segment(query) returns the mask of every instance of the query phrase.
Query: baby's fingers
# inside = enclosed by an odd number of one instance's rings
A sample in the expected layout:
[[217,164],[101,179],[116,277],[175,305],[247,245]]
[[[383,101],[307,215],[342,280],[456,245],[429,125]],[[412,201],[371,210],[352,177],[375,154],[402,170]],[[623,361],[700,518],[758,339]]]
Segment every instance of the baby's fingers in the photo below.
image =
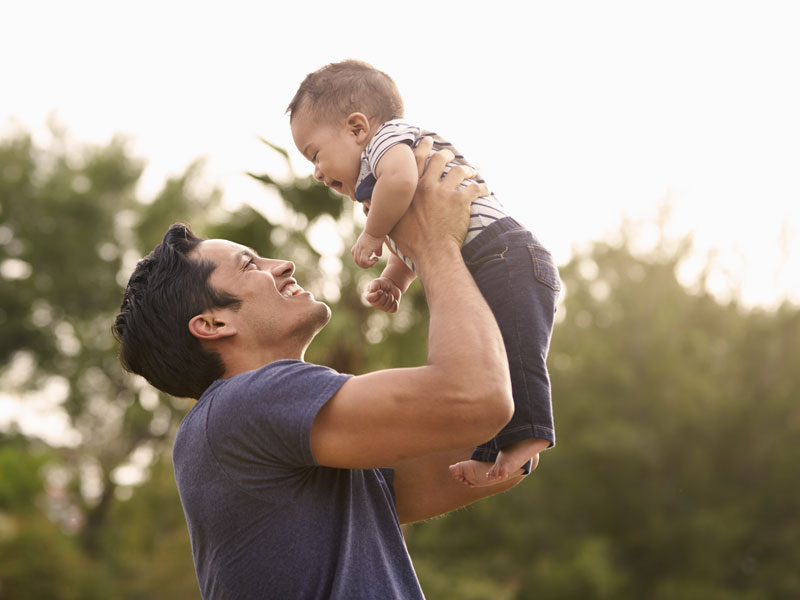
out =
[[369,304],[376,308],[388,313],[393,313],[397,311],[398,303],[393,295],[387,293],[382,290],[375,290],[367,293],[365,297]]

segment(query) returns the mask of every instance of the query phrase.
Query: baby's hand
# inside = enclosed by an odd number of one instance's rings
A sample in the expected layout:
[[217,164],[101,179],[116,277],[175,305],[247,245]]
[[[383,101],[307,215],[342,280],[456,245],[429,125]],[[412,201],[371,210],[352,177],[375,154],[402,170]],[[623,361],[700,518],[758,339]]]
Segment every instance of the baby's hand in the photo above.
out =
[[371,281],[367,289],[366,299],[372,306],[388,313],[394,313],[397,311],[402,294],[400,289],[387,277],[381,277]]
[[365,269],[374,265],[378,260],[382,253],[382,249],[384,238],[373,236],[364,231],[359,237],[356,243],[350,251],[356,264],[360,267]]

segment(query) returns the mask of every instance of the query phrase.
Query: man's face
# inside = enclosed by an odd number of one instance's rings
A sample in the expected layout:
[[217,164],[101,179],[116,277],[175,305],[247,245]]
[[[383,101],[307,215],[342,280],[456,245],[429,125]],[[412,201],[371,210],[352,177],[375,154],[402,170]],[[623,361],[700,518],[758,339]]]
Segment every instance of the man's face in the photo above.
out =
[[292,119],[291,128],[294,141],[298,149],[315,167],[314,174],[315,178],[341,194],[354,198],[356,182],[358,177],[363,146],[358,136],[348,125],[346,120],[326,122],[312,117],[308,108],[301,108]]
[[189,255],[193,259],[207,260],[216,265],[209,278],[209,284],[217,290],[222,290],[240,299],[243,304],[236,310],[228,313],[242,341],[278,347],[282,344],[300,341],[307,345],[330,318],[330,310],[327,305],[316,300],[310,292],[303,290],[292,276],[295,268],[293,262],[259,257],[252,249],[226,240],[214,239],[201,242]]

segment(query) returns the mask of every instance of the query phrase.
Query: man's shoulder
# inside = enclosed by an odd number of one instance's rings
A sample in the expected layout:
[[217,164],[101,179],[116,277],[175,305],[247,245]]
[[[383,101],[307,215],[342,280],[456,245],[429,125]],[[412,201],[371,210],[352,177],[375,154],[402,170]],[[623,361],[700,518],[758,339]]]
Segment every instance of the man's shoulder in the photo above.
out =
[[329,367],[294,359],[285,359],[269,363],[257,369],[237,374],[227,379],[218,380],[206,391],[217,395],[221,392],[228,393],[260,386],[266,382],[272,385],[275,381],[288,380],[295,382],[310,378],[335,378],[343,375]]
[[[244,448],[258,456],[274,456],[288,464],[308,465],[313,463],[307,438],[317,412],[338,390],[349,377],[327,367],[297,360],[281,360],[250,371],[217,381],[204,393],[180,425],[173,452],[194,448],[207,448],[219,456],[239,456]],[[286,450],[297,450],[295,454],[287,454]]]
[[298,401],[302,399],[304,407],[317,402],[324,404],[350,376],[342,374],[328,367],[299,360],[279,360],[254,370],[238,374],[216,382],[202,395],[198,404],[205,403],[207,412],[211,415],[216,427],[238,426],[237,422],[259,414],[265,416],[276,413],[293,413],[299,410]]
[[252,405],[258,405],[263,409],[264,400],[271,400],[271,404],[278,406],[285,404],[291,405],[293,399],[299,396],[305,397],[331,395],[351,376],[342,374],[329,367],[299,360],[279,360],[250,371],[240,373],[229,378],[216,380],[201,396],[182,422],[180,429],[204,428],[209,414],[214,413],[214,423],[220,425],[229,421],[253,415],[248,408]]

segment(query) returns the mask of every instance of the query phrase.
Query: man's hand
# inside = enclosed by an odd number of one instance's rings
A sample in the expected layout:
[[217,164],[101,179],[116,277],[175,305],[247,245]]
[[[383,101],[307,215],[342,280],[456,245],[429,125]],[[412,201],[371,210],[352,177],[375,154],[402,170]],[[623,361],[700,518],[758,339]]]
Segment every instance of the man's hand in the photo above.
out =
[[365,269],[371,267],[377,263],[378,259],[382,254],[383,237],[372,236],[364,230],[360,235],[356,243],[351,249],[351,253],[355,263],[360,267]]
[[464,180],[475,175],[474,169],[462,166],[453,166],[446,176],[442,177],[446,164],[455,157],[448,149],[432,154],[426,168],[425,163],[432,146],[431,138],[424,138],[415,150],[418,167],[422,174],[412,204],[390,234],[405,255],[410,256],[418,265],[426,253],[432,253],[441,245],[453,244],[458,249],[462,244],[469,225],[469,206],[473,200],[489,192],[484,184],[471,184],[461,189],[456,189]]
[[[451,451],[474,446],[496,435],[514,414],[507,355],[497,323],[462,259],[460,246],[468,226],[470,202],[486,190],[475,184],[456,189],[473,170],[454,167],[444,179],[440,178],[451,152],[433,154],[413,201],[392,236],[415,261],[429,307],[428,348],[426,364],[415,367],[386,369],[349,378],[316,415],[310,437],[311,450],[318,464],[334,468],[365,469],[394,465],[433,454],[447,453],[447,462],[437,462],[437,485],[446,483],[449,490],[458,490],[457,496],[420,510],[404,509],[405,518],[415,519],[460,506],[478,497],[473,490],[450,477],[449,464],[469,457],[469,453],[459,453],[455,461]],[[419,165],[424,165],[426,154],[422,149],[416,156]],[[406,494],[395,484],[398,499]],[[421,495],[410,491],[414,504]]]
[[398,308],[402,293],[399,287],[387,277],[381,277],[370,282],[365,297],[369,304],[388,313],[395,313]]

